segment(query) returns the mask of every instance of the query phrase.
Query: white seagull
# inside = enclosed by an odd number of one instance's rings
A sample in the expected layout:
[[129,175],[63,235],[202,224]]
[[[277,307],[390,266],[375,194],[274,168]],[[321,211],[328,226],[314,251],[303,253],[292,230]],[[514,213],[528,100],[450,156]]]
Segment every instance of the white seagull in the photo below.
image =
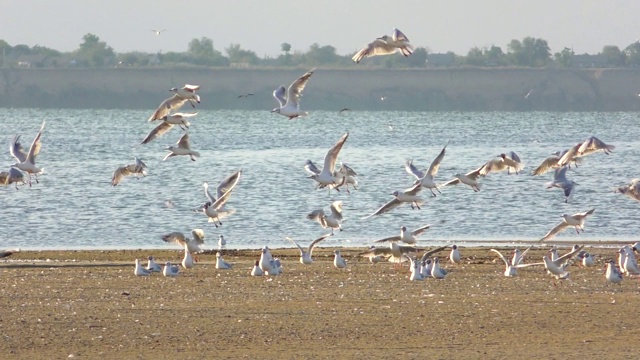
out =
[[566,214],[562,214],[563,221],[550,230],[540,241],[543,241],[551,239],[557,234],[570,226],[573,226],[579,235],[581,229],[584,233],[584,223],[587,217],[593,213],[595,209],[590,210],[585,212],[578,213],[571,215]]
[[205,235],[203,229],[193,229],[191,232],[193,239],[187,238],[183,233],[179,232],[173,232],[162,236],[162,238],[165,242],[178,244],[186,249],[192,253],[196,254],[202,252],[200,246],[204,244],[204,239]]
[[486,163],[480,169],[480,175],[485,176],[492,172],[500,172],[506,170],[508,175],[513,172],[517,175],[524,168],[524,164],[521,161],[519,157],[515,152],[512,151],[507,154],[503,153],[499,154],[496,158],[490,160]]
[[439,258],[435,257],[433,260],[431,271],[431,276],[436,279],[444,279],[448,273],[448,271],[440,267],[439,262]]
[[569,199],[571,198],[573,194],[575,189],[575,185],[579,185],[574,181],[566,179],[566,173],[568,169],[568,166],[564,166],[554,171],[554,177],[553,181],[546,184],[546,188],[549,189],[555,187],[562,189],[564,193],[565,197],[565,203],[568,203]]
[[159,30],[151,29],[149,30],[153,32],[158,36],[163,32],[167,30],[165,29]]
[[149,276],[151,272],[148,270],[142,267],[142,266],[139,259],[135,259],[135,267],[134,274],[137,276]]
[[184,133],[174,147],[174,145],[169,146],[165,149],[170,152],[163,158],[163,161],[171,157],[175,156],[188,155],[192,161],[196,161],[195,157],[199,157],[201,153],[191,150],[190,146],[189,135],[188,133]]
[[152,272],[161,272],[162,270],[162,266],[156,263],[154,260],[153,256],[148,256],[148,261],[146,269]]
[[346,261],[341,255],[339,250],[335,250],[334,253],[334,262],[333,260],[334,267],[341,269],[347,267],[347,263]]
[[414,47],[409,43],[409,39],[398,29],[394,27],[392,36],[384,35],[378,38],[356,53],[351,59],[358,64],[363,58],[367,57],[392,54],[399,52],[406,57],[413,53]]
[[242,168],[241,170],[236,171],[221,181],[216,188],[216,196],[214,197],[209,190],[209,184],[206,182],[202,183],[205,190],[205,194],[208,199],[206,203],[202,205],[200,209],[195,211],[202,211],[209,217],[209,222],[213,222],[215,226],[222,225],[220,219],[228,216],[234,213],[235,209],[226,209],[226,203],[230,196],[232,191],[240,180],[242,173]]
[[189,252],[188,245],[185,244],[185,248],[184,255],[183,259],[181,263],[184,268],[186,269],[190,269],[194,267],[195,263],[190,251]]
[[135,157],[135,163],[119,167],[113,173],[111,182],[112,186],[116,186],[127,176],[135,175],[138,180],[140,175],[145,176],[147,175],[147,168],[146,164],[139,159]]
[[323,209],[318,209],[313,211],[307,215],[307,219],[316,221],[324,228],[331,228],[331,235],[335,234],[334,233],[334,229],[338,229],[342,232],[341,223],[343,218],[342,211],[342,201],[334,201],[330,207],[331,215],[326,215]]
[[634,200],[635,200],[640,202],[640,178],[636,178],[631,180],[629,184],[619,187],[613,192],[618,193],[619,193],[627,196]]
[[176,110],[182,107],[188,100],[185,98],[175,93],[173,96],[164,100],[163,101],[149,118],[148,121],[163,120],[163,118],[171,113],[171,111]]
[[45,124],[44,120],[40,129],[33,141],[27,153],[25,153],[23,148],[19,141],[20,135],[16,135],[12,138],[9,149],[10,153],[18,162],[10,166],[12,167],[28,173],[29,177],[29,186],[31,186],[31,175],[34,174],[37,184],[38,182],[37,174],[43,173],[44,169],[42,168],[38,168],[35,164],[35,158],[39,153],[41,146],[40,138],[41,138]]
[[262,271],[266,273],[273,269],[272,268],[271,264],[272,256],[270,252],[268,247],[265,246],[261,251],[261,256],[259,260],[259,266]]
[[174,125],[178,125],[182,129],[185,131],[189,128],[190,122],[186,119],[197,115],[197,111],[196,113],[177,113],[173,114],[165,115],[157,119],[151,119],[148,121],[161,120],[161,123],[154,128],[149,133],[141,143],[142,144],[146,144],[159,137],[163,135],[174,127]]
[[176,88],[176,87],[169,89],[177,95],[188,101],[194,107],[192,100],[200,104],[200,96],[195,92],[200,89],[200,85],[194,85],[186,84],[181,88]]
[[480,183],[477,181],[480,174],[481,167],[465,174],[459,173],[455,174],[454,177],[455,179],[449,181],[441,185],[442,186],[456,185],[460,183],[464,184],[469,186],[476,192],[480,191]]
[[577,151],[579,156],[585,156],[596,152],[601,150],[608,155],[615,149],[615,145],[609,145],[600,140],[593,136],[583,142]]
[[259,260],[256,260],[255,264],[254,265],[250,274],[252,275],[250,276],[263,276],[264,272],[263,271],[260,267],[259,264]]
[[221,233],[219,236],[218,244],[219,248],[221,248],[226,245],[226,240],[225,240],[223,235]]
[[164,267],[163,270],[163,275],[166,277],[173,277],[178,275],[180,270],[179,266],[175,265],[173,265],[169,262],[166,262]]
[[216,256],[216,266],[215,264],[216,269],[231,269],[232,267],[232,265],[225,261],[222,257],[221,253],[217,251]]
[[521,264],[516,267],[520,268],[534,266],[543,265],[549,273],[558,279],[564,279],[568,278],[569,272],[565,269],[571,264],[570,260],[580,251],[581,251],[584,246],[574,246],[573,250],[568,253],[561,256],[555,260],[550,259],[547,255],[543,256],[543,262],[539,263]]
[[[544,174],[550,170],[555,169],[562,167],[559,163],[560,159],[571,149],[567,149],[563,151],[557,151],[548,157],[544,159],[540,165],[532,172],[532,175],[536,176]],[[577,167],[578,163],[582,162],[582,157],[574,157],[566,164],[570,168],[572,163]]]
[[411,245],[416,244],[417,238],[420,235],[425,231],[431,227],[431,225],[426,225],[409,232],[405,226],[400,227],[400,234],[393,236],[374,241],[374,243],[381,243],[391,241],[400,241],[407,244]]
[[274,112],[286,116],[291,120],[300,116],[307,116],[309,112],[301,111],[300,108],[300,99],[302,92],[313,73],[315,69],[311,70],[295,80],[286,90],[283,85],[276,89],[273,93],[274,98],[277,100],[280,106],[274,109],[270,112]]
[[455,264],[459,264],[461,261],[461,256],[459,251],[457,245],[453,244],[450,253],[449,258],[451,262]]
[[373,216],[383,214],[392,210],[396,208],[404,203],[409,203],[412,209],[416,208],[420,210],[420,205],[424,203],[424,200],[417,195],[422,189],[422,185],[419,183],[417,183],[410,188],[403,191],[396,191],[391,194],[394,198],[382,206],[372,214],[365,217],[362,219],[366,219]]
[[309,159],[305,166],[305,170],[310,174],[309,178],[315,180],[318,184],[316,188],[323,188],[329,186],[329,189],[339,186],[343,180],[338,177],[335,171],[335,166],[338,155],[349,135],[348,131],[329,149],[324,158],[324,162],[322,170],[319,170]]
[[614,284],[618,284],[622,282],[623,278],[623,276],[613,260],[611,260],[607,263],[607,267],[606,271],[605,276],[607,280],[608,281]]
[[311,243],[306,250],[304,249],[297,243],[292,239],[288,237],[285,238],[292,242],[299,249],[300,253],[300,263],[307,265],[313,263],[312,257],[312,253],[315,246],[320,242],[328,237],[332,236],[332,234],[326,234],[311,242]]
[[490,251],[495,252],[504,263],[505,267],[504,276],[509,277],[517,276],[517,265],[519,265],[524,257],[531,247],[530,247],[522,252],[519,251],[519,249],[515,249],[513,259],[508,259],[503,256],[498,250],[494,249],[490,249]]
[[436,195],[433,190],[435,189],[439,193],[441,193],[434,179],[438,172],[441,163],[444,157],[448,143],[447,142],[437,157],[432,162],[428,169],[423,172],[417,169],[413,164],[412,160],[407,161],[405,164],[405,169],[408,173],[416,178],[416,183],[420,183],[422,187],[430,189],[434,198]]

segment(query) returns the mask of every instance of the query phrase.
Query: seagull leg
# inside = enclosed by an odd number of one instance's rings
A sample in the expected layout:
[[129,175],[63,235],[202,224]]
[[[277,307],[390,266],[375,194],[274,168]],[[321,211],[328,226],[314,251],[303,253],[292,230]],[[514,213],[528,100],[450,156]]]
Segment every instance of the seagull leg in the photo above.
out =
[[37,184],[38,183],[39,183],[37,176],[37,173],[34,173],[35,179]]
[[421,208],[417,202],[416,201],[416,205],[417,209],[421,209]]
[[188,99],[188,101],[192,107],[193,108],[195,108],[195,106],[191,100],[192,99]]
[[432,194],[433,197],[436,197],[437,196],[434,192],[432,188],[430,188],[430,190]]

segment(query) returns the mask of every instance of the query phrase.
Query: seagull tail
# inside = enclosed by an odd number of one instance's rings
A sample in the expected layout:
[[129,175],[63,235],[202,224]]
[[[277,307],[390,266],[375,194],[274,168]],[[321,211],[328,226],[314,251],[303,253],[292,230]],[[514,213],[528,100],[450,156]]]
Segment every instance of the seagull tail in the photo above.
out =
[[200,157],[200,153],[196,151],[192,151],[191,154],[196,157]]

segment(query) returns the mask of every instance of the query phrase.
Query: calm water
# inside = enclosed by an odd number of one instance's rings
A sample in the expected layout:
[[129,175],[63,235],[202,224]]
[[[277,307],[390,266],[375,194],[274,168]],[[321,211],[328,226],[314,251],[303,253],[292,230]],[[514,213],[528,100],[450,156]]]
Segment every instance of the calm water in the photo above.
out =
[[[560,214],[596,209],[579,238],[571,229],[559,235],[557,240],[637,240],[639,204],[612,192],[614,187],[640,175],[640,132],[638,113],[481,113],[351,112],[344,114],[317,111],[297,122],[268,112],[202,111],[192,122],[191,133],[192,147],[203,155],[194,163],[186,157],[175,157],[162,162],[164,147],[177,141],[183,132],[178,127],[147,146],[137,146],[153,125],[145,121],[152,111],[0,109],[2,150],[0,166],[4,169],[14,162],[7,149],[12,134],[21,134],[27,148],[43,121],[47,121],[38,162],[46,172],[32,188],[0,187],[0,248],[175,248],[162,242],[161,234],[173,231],[187,232],[196,227],[205,229],[209,248],[217,246],[217,234],[224,233],[229,248],[290,247],[285,235],[306,242],[326,232],[316,223],[304,218],[313,208],[327,208],[334,199],[344,200],[344,231],[325,241],[325,246],[369,245],[375,239],[396,234],[402,224],[411,229],[427,223],[435,224],[421,239],[429,241],[537,240],[560,221]],[[444,182],[458,172],[468,172],[501,152],[515,150],[526,165],[526,175],[493,174],[482,180],[482,192],[476,193],[466,186],[445,187],[442,196],[431,198],[428,191],[422,194],[428,200],[420,211],[405,206],[368,220],[360,219],[391,199],[391,192],[409,187],[413,181],[403,168],[404,161],[412,158],[419,168],[427,167],[448,139],[450,144],[436,180]],[[588,156],[582,166],[567,176],[580,184],[570,204],[565,204],[560,189],[546,190],[544,184],[552,178],[552,172],[537,178],[527,174],[551,152],[567,148],[592,135],[617,146],[612,156],[599,153]],[[351,134],[338,158],[359,172],[360,189],[349,194],[314,190],[314,184],[302,169],[307,158],[321,165],[325,153],[346,130]],[[228,205],[238,211],[217,229],[201,214],[190,211],[206,200],[201,183],[207,181],[214,185],[239,167],[245,172]],[[149,175],[142,179],[128,178],[115,188],[110,187],[111,173],[119,166],[131,163],[136,155],[147,163]],[[176,207],[167,209],[164,201],[172,200]]]

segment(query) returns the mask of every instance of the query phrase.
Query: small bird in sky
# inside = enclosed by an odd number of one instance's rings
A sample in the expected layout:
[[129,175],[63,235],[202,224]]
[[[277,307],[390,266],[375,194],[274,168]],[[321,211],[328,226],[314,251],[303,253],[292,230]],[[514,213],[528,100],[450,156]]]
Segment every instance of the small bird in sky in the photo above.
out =
[[149,30],[153,32],[158,36],[163,32],[167,30],[165,29],[159,30],[151,29]]
[[251,96],[255,95],[252,93],[248,93],[246,94],[242,94],[237,96],[237,99],[244,98],[242,97],[246,98],[250,96]]
[[346,108],[341,108],[343,109],[339,110],[339,114],[340,114],[346,111],[351,111],[351,109],[344,107]]

